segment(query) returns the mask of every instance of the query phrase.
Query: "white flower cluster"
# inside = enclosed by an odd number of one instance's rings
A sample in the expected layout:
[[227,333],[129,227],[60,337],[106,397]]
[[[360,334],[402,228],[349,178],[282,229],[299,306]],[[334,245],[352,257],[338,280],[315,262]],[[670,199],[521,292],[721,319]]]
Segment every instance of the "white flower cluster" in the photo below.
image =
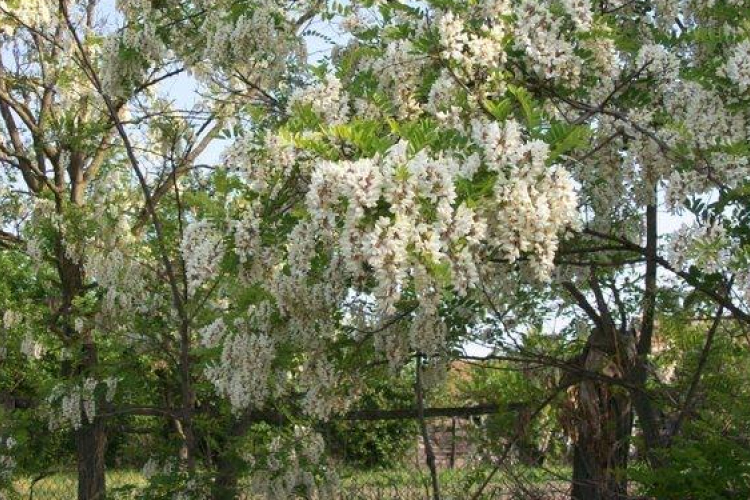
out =
[[113,402],[114,399],[117,392],[117,388],[120,379],[117,377],[106,377],[103,382],[106,388],[105,396],[105,401],[109,403]]
[[645,43],[640,49],[636,58],[636,69],[644,68],[645,73],[653,76],[665,83],[672,83],[679,75],[680,62],[673,52],[669,51],[663,46],[659,44],[649,43]]
[[450,371],[450,367],[446,357],[436,357],[430,359],[423,364],[421,368],[422,383],[425,389],[437,388],[444,385],[448,377]]
[[511,0],[484,0],[486,1],[476,3],[477,15],[483,18],[496,19],[502,16],[506,16],[512,13]]
[[[8,30],[11,36],[14,30],[21,25],[31,26],[37,29],[43,28],[51,22],[53,18],[52,13],[57,9],[56,2],[49,0],[25,0],[21,1],[7,0],[0,0],[0,31]],[[11,15],[6,14],[8,11]]]
[[584,32],[590,30],[593,22],[593,12],[590,0],[562,0],[562,4],[566,12],[572,19],[575,24],[577,29]]
[[114,247],[108,250],[99,250],[93,249],[87,254],[84,267],[88,278],[94,281],[104,292],[103,309],[107,314],[126,313],[134,310],[144,312],[148,309],[148,298],[145,270],[136,260],[129,257],[119,247]]
[[237,140],[224,154],[223,161],[233,169],[246,183],[248,188],[253,191],[267,193],[272,197],[277,195],[281,187],[277,181],[285,178],[290,174],[298,159],[298,151],[290,137],[270,133],[262,137],[253,134],[249,134]]
[[475,143],[482,148],[488,167],[499,174],[495,189],[498,205],[497,210],[488,216],[489,240],[496,242],[501,252],[500,257],[514,263],[522,254],[528,254],[539,280],[547,280],[554,265],[554,258],[558,245],[560,233],[567,228],[575,226],[578,220],[576,191],[572,178],[566,170],[558,166],[547,167],[546,162],[549,155],[549,146],[540,140],[523,141],[519,124],[511,119],[503,125],[485,120],[475,120],[472,124],[472,136]]
[[683,9],[687,7],[690,2],[684,2],[681,0],[655,0],[653,3],[655,13],[654,20],[662,29],[667,28],[674,24],[674,19],[678,19],[680,15],[684,15],[688,14]]
[[18,312],[11,309],[6,309],[2,317],[2,326],[6,329],[11,329],[15,327],[21,323],[22,319],[22,315]]
[[340,397],[335,391],[341,376],[331,362],[324,356],[313,356],[308,358],[302,369],[302,376],[300,381],[305,392],[302,402],[302,408],[306,415],[325,421],[334,413],[340,413],[347,409],[348,400]]
[[731,260],[730,250],[726,231],[720,220],[715,220],[708,223],[700,223],[692,225],[684,225],[675,233],[671,237],[668,253],[668,260],[676,269],[683,269],[691,265],[697,266],[707,273],[720,272],[724,267],[725,263]]
[[431,87],[427,104],[425,108],[428,112],[435,116],[438,121],[448,127],[464,131],[464,123],[461,116],[462,110],[456,101],[456,94],[459,87],[455,79],[448,69],[443,69],[438,77]]
[[234,248],[237,256],[242,264],[246,263],[259,252],[261,244],[259,238],[261,218],[257,215],[262,208],[260,202],[255,202],[243,212],[244,214],[241,219],[229,221],[234,235]]
[[438,31],[443,49],[442,58],[457,63],[467,75],[473,75],[477,69],[497,69],[505,63],[505,53],[503,45],[503,39],[505,35],[505,26],[498,21],[491,26],[485,26],[482,34],[472,33],[467,31],[463,20],[452,12],[448,11],[442,15],[438,21]]
[[426,290],[421,290],[419,306],[416,309],[414,317],[410,325],[409,336],[409,340],[413,349],[420,353],[430,356],[441,354],[445,347],[447,331],[447,327],[444,321],[439,315],[438,308],[441,298],[438,289],[433,286]]
[[141,474],[148,480],[155,476],[159,473],[160,469],[159,462],[153,458],[149,458],[149,459],[143,466],[141,470]]
[[305,60],[304,46],[297,34],[292,21],[288,17],[288,8],[283,2],[265,1],[256,3],[250,13],[242,15],[237,19],[232,15],[230,6],[223,7],[212,5],[201,29],[207,36],[205,49],[200,53],[187,56],[194,57],[200,73],[210,78],[211,73],[202,66],[217,68],[229,67],[234,72],[238,72],[253,80],[254,84],[262,88],[269,88],[284,74],[291,58],[295,57],[300,60]]
[[717,93],[693,81],[677,80],[664,92],[664,103],[667,111],[675,121],[685,127],[687,135],[686,139],[695,147],[704,150],[720,145],[726,145],[736,143],[745,140],[745,121],[740,114],[730,112],[723,100]]
[[29,333],[24,336],[20,348],[21,353],[31,360],[39,360],[45,354],[45,349],[43,345],[35,339],[34,340],[33,336]]
[[[580,57],[575,54],[573,42],[567,39],[564,24],[564,18],[551,12],[549,1],[522,0],[517,6],[515,11],[517,22],[514,26],[514,38],[516,47],[525,52],[530,61],[531,68],[543,79],[561,80],[576,85],[579,79],[583,63]],[[586,9],[572,8],[581,2],[570,0],[565,3],[570,6],[569,13],[574,16],[574,23],[581,28],[585,28],[590,23]]]
[[420,112],[422,107],[415,95],[415,91],[422,79],[422,72],[427,65],[427,56],[418,53],[410,40],[395,40],[387,44],[381,57],[363,59],[361,66],[362,70],[370,70],[379,83],[379,88],[388,94],[396,109],[396,115],[400,118],[406,118],[415,116]]
[[746,92],[750,86],[750,39],[745,39],[734,47],[723,69],[727,77],[738,86],[740,92]]
[[329,75],[324,82],[308,87],[304,87],[296,90],[289,99],[288,106],[291,110],[296,106],[302,106],[309,105],[314,112],[323,119],[326,124],[333,125],[342,124],[348,121],[350,114],[348,94],[342,90],[342,85],[338,78],[333,75]]
[[26,244],[26,253],[34,264],[33,265],[35,270],[38,271],[41,266],[44,259],[45,251],[43,244],[40,238],[35,235],[31,234],[27,239]]
[[743,268],[736,272],[735,277],[735,286],[741,294],[742,301],[739,303],[744,305],[745,310],[750,309],[750,270],[747,269],[744,265]]
[[142,82],[147,68],[159,65],[168,55],[168,50],[157,32],[160,12],[154,8],[154,3],[149,0],[118,0],[116,5],[126,20],[123,28],[105,37],[102,43],[99,74],[103,89],[109,96],[128,97],[135,86]]
[[214,347],[219,345],[224,338],[227,332],[227,328],[223,319],[219,317],[209,324],[199,330],[200,342],[203,347]]
[[[456,200],[455,182],[467,173],[465,169],[471,162],[463,163],[456,158],[446,155],[431,156],[425,149],[411,156],[407,154],[408,143],[402,142],[391,148],[384,158],[337,162],[320,162],[314,168],[306,200],[307,207],[317,228],[308,232],[315,235],[320,231],[338,233],[341,260],[354,278],[362,277],[367,264],[374,270],[377,286],[374,292],[385,312],[390,314],[401,293],[404,282],[415,270],[425,266],[445,264],[456,274],[471,273],[474,266],[471,248],[482,240],[485,230],[484,222],[468,207],[461,205],[454,208]],[[381,200],[389,205],[389,216],[380,216],[370,224],[362,223]]]
[[4,438],[0,437],[0,491],[2,491],[3,482],[10,482],[17,464],[13,456],[15,452],[13,451],[17,444],[14,438],[9,436]]
[[[83,263],[85,251],[90,241],[80,235],[77,221],[58,212],[54,202],[44,198],[38,198],[34,198],[31,216],[37,226],[52,229],[56,234],[53,238],[48,234],[43,236],[35,231],[31,231],[30,239],[27,243],[27,250],[31,256],[43,259],[52,248],[51,241],[59,241],[62,245],[66,258],[75,263]],[[60,163],[67,166],[70,161],[70,154],[60,154]]]
[[279,265],[275,266],[269,278],[267,290],[272,294],[279,312],[288,318],[287,330],[283,333],[289,339],[313,349],[318,341],[336,335],[336,329],[332,327],[333,317],[347,292],[344,284],[345,272],[345,264],[341,258],[335,258],[324,271],[319,282],[310,283],[308,277],[311,259],[315,257],[316,243],[323,239],[315,236],[313,225],[303,223],[294,228],[288,247],[289,270]]
[[[610,38],[598,37],[591,37],[580,40],[581,47],[592,54],[592,60],[586,64],[587,71],[598,74],[597,83],[590,88],[592,102],[601,102],[611,93],[616,81],[622,72],[621,55],[618,50],[615,40]],[[547,102],[545,104],[550,115],[560,119],[564,118],[559,112],[558,108]]]
[[[393,328],[374,337],[379,349],[386,354],[395,367],[412,348],[435,356],[442,352],[447,330],[437,310],[446,287],[464,296],[480,283],[481,268],[489,258],[512,263],[527,257],[537,279],[548,280],[561,233],[577,222],[577,197],[571,176],[559,166],[548,166],[549,148],[544,142],[524,140],[525,130],[514,119],[502,124],[476,119],[471,126],[474,153],[410,151],[409,143],[402,140],[382,155],[350,161],[312,161],[309,177],[301,188],[309,218],[302,218],[289,234],[285,251],[265,261],[266,290],[271,293],[280,314],[287,318],[286,335],[313,351],[323,339],[336,335],[337,328],[331,319],[342,306],[352,285],[361,293],[370,293],[378,316],[393,315],[404,290],[414,285],[419,303],[412,326],[404,335],[394,334]],[[326,397],[339,378],[331,364],[310,361],[306,371],[308,380],[306,404],[314,414],[322,418],[337,409],[338,400]],[[459,200],[456,186],[471,181],[480,170],[496,177],[495,187],[473,206]],[[328,260],[323,272],[310,281],[312,265],[322,251]],[[231,373],[225,368],[214,375],[227,388],[231,374],[243,373],[253,367],[252,363]],[[218,322],[204,331],[208,343],[222,335]],[[233,354],[234,340],[225,341],[225,358],[241,359]],[[252,384],[237,384],[237,391]],[[241,345],[236,352],[248,349]]]
[[173,457],[168,458],[161,463],[157,459],[150,457],[143,466],[141,470],[142,475],[148,480],[152,480],[159,476],[168,476],[173,474],[177,471],[178,467],[176,464],[176,459]]
[[[653,195],[655,186],[664,183],[666,187],[666,202],[670,210],[679,212],[685,199],[693,195],[705,194],[714,190],[718,182],[732,190],[746,182],[750,169],[747,156],[715,150],[727,146],[745,142],[748,122],[744,114],[733,111],[731,98],[725,98],[709,85],[679,77],[679,68],[683,64],[674,52],[648,42],[641,48],[636,61],[637,68],[648,62],[646,73],[659,79],[659,94],[665,112],[673,122],[667,128],[656,124],[655,108],[630,110],[629,118],[641,127],[653,131],[662,144],[642,135],[633,127],[626,125],[628,134],[637,138],[629,143],[628,161],[623,163],[621,170],[627,174],[633,184],[633,192],[639,195],[639,203]],[[742,72],[747,65],[743,50],[750,49],[750,42],[736,46],[724,67],[718,70],[720,76],[727,76],[741,87]],[[677,171],[670,156],[664,154],[663,144],[671,148],[683,147],[684,155],[692,160],[694,168]],[[611,182],[610,191],[616,189],[617,182]],[[615,128],[606,128],[611,133]]]
[[750,158],[745,155],[737,155],[720,152],[717,152],[710,155],[710,163],[712,168],[715,169],[715,179],[717,179],[726,186],[731,189],[737,188],[745,184],[750,178]]
[[193,295],[203,285],[217,276],[224,253],[224,244],[222,235],[210,222],[201,220],[191,223],[185,228],[180,247],[180,252],[185,264],[185,270],[188,281],[188,294]]
[[[670,174],[669,180],[666,183],[665,198],[665,202],[670,211],[674,213],[679,213],[682,209],[682,205],[685,199],[692,194],[702,191],[710,187],[704,177],[692,171],[683,173],[675,171]],[[696,183],[702,181],[702,189],[696,189]]]
[[[374,331],[373,340],[373,344],[376,351],[385,355],[390,370],[395,374],[403,367],[404,363],[408,361],[411,350],[409,330],[400,323],[390,325],[376,325],[370,329]],[[383,321],[388,321],[388,316]]]
[[227,335],[224,340],[221,357],[218,363],[207,367],[206,376],[214,385],[218,393],[228,398],[234,410],[239,411],[251,407],[262,407],[270,392],[269,380],[276,351],[273,340],[265,334],[251,334],[244,331],[233,335]]
[[96,404],[94,392],[98,384],[97,380],[90,378],[86,378],[82,383],[66,388],[59,386],[55,388],[47,399],[48,404],[52,407],[56,404],[60,404],[59,411],[52,410],[49,416],[49,426],[50,430],[55,430],[63,428],[67,426],[74,429],[79,429],[86,422],[92,422],[96,415]]
[[731,155],[724,153],[714,153],[709,156],[712,169],[712,176],[706,175],[706,171],[694,170],[688,170],[683,172],[673,171],[666,182],[665,201],[668,208],[675,213],[682,210],[685,199],[693,195],[710,193],[716,188],[716,182],[720,182],[725,186],[731,189],[737,188],[744,184],[750,176],[750,159],[745,156]]
[[567,171],[560,167],[554,167],[540,177],[527,169],[519,169],[514,181],[504,185],[499,189],[498,196],[501,206],[494,224],[490,224],[490,234],[496,236],[507,259],[512,262],[523,254],[528,254],[537,279],[544,281],[549,279],[559,242],[559,234],[564,229],[575,226],[577,218],[577,199],[573,182]]
[[[306,427],[295,426],[293,436],[275,436],[268,447],[266,455],[261,457],[247,456],[245,460],[253,466],[251,486],[253,494],[272,500],[284,500],[296,497],[301,491],[306,498],[334,498],[338,479],[323,463],[324,440],[319,434]],[[323,474],[317,474],[321,479],[316,479],[315,473],[322,470]]]

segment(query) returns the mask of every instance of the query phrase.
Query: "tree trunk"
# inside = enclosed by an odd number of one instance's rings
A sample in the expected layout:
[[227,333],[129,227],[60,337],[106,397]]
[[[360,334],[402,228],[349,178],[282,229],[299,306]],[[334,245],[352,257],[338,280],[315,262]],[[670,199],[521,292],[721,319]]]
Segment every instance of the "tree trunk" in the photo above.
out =
[[105,471],[105,461],[106,439],[105,424],[101,418],[95,418],[93,423],[84,423],[76,433],[76,454],[78,466],[78,500],[103,500],[106,496]]
[[[60,278],[62,291],[62,303],[60,308],[62,323],[61,328],[65,341],[70,345],[82,344],[81,359],[74,367],[69,360],[63,360],[62,373],[66,376],[84,376],[94,371],[98,363],[98,352],[91,331],[78,332],[74,327],[74,302],[84,288],[84,271],[81,264],[69,258],[65,251],[64,244],[61,239],[57,241],[56,251],[58,274]],[[93,423],[87,420],[91,416],[84,416],[81,427],[75,432],[76,455],[78,471],[78,500],[103,500],[106,496],[105,467],[105,455],[107,439],[105,422],[100,418],[94,418]]]
[[617,390],[599,383],[587,381],[582,383],[579,389],[579,410],[576,438],[574,443],[572,500],[621,500],[627,498],[627,479],[626,472],[633,421],[630,398],[627,392]]
[[184,457],[182,457],[190,473],[194,472],[196,464],[196,442],[192,419],[195,403],[195,395],[192,387],[191,372],[191,359],[190,355],[191,343],[189,325],[187,320],[181,321],[180,334],[181,341],[180,348],[180,364],[179,362],[181,390],[182,394],[183,416],[177,423],[180,434],[183,439],[183,449]]
[[[105,469],[105,457],[107,438],[105,421],[101,418],[95,417],[93,423],[86,420],[91,416],[85,416],[82,420],[82,426],[76,432],[76,453],[78,468],[78,500],[103,500],[106,496]],[[83,358],[79,370],[84,373],[91,371],[98,364],[97,350],[89,331],[84,336],[84,345]]]

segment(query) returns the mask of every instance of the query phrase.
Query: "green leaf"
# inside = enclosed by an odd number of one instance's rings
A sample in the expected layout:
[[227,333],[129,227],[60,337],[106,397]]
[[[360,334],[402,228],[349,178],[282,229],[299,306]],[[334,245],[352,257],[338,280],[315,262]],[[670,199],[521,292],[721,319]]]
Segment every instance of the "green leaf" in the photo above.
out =
[[498,102],[489,101],[485,101],[484,105],[489,112],[499,121],[505,121],[510,114],[513,110],[513,101],[509,98],[505,98]]
[[589,137],[589,129],[582,125],[571,125],[563,123],[555,123],[550,128],[547,134],[547,141],[551,148],[549,159],[550,162],[554,162],[562,155],[584,145]]
[[513,95],[521,107],[527,127],[530,129],[536,129],[541,123],[542,114],[529,92],[523,88],[515,86],[509,86],[508,88],[509,92]]

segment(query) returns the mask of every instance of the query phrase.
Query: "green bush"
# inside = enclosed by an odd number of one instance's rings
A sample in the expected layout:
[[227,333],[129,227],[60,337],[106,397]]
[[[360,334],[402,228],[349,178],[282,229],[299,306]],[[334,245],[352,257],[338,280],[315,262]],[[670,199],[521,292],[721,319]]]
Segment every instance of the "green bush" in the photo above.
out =
[[746,444],[738,442],[729,437],[714,435],[707,435],[701,440],[681,440],[675,443],[664,456],[667,466],[656,469],[649,469],[643,466],[635,470],[632,477],[642,485],[646,494],[661,500],[712,500],[750,498],[750,449]]

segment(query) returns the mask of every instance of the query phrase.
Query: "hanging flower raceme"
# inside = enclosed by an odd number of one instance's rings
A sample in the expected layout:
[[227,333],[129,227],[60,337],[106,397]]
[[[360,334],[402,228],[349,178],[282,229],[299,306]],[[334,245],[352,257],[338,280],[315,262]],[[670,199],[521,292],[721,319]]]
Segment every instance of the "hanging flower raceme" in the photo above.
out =
[[185,263],[185,270],[188,282],[188,291],[191,296],[202,286],[218,275],[222,258],[224,254],[224,247],[221,233],[207,221],[199,221],[188,225],[185,229],[180,246],[181,255]]

